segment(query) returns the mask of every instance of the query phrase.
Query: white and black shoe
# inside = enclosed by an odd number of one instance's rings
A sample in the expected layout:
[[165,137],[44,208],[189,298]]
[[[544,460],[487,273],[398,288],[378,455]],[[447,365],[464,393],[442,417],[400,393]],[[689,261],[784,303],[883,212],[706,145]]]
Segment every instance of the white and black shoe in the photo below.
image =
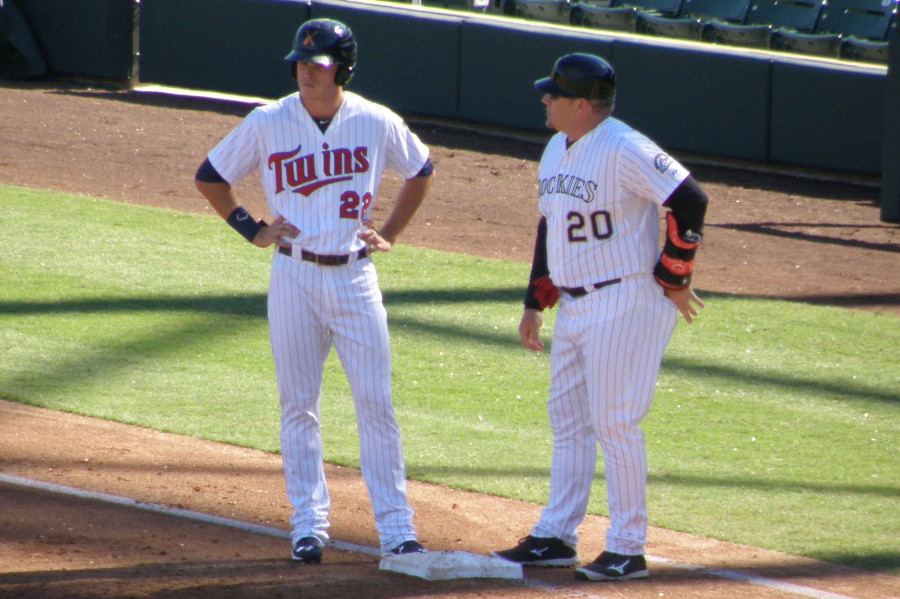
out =
[[497,557],[526,566],[557,567],[565,567],[577,565],[581,560],[575,548],[558,538],[547,538],[528,536],[519,541],[516,547],[500,551],[492,552],[492,556]]
[[590,581],[609,581],[639,579],[649,577],[649,572],[644,555],[627,555],[604,551],[596,560],[585,566],[576,569],[575,575],[576,579]]
[[316,537],[301,537],[294,545],[292,551],[292,561],[299,563],[320,563],[322,558],[323,548],[323,544],[321,540]]
[[426,553],[427,551],[422,545],[415,540],[408,540],[393,548],[390,552],[390,554],[399,555],[415,553]]

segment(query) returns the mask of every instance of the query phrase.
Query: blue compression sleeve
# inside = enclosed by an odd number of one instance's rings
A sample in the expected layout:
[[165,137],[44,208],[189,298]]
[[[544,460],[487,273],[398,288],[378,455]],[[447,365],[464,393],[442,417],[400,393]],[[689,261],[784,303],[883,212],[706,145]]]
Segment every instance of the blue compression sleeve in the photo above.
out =
[[208,158],[199,166],[194,179],[207,183],[228,183],[211,164]]

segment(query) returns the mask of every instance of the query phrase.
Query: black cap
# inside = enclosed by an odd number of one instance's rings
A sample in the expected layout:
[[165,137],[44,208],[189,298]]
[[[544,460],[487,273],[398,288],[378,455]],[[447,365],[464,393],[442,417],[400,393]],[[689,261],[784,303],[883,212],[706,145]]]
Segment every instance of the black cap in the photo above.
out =
[[577,53],[562,56],[554,65],[550,76],[536,81],[535,86],[537,90],[550,95],[571,98],[583,98],[591,100],[601,100],[614,98],[615,92],[615,74],[612,66],[603,59],[594,55]]

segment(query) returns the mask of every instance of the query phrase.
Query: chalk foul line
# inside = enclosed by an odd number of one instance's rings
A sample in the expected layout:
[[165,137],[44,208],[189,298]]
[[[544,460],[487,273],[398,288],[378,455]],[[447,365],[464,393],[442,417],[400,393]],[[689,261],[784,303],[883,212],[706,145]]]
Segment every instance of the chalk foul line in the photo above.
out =
[[[181,508],[174,508],[121,496],[85,490],[63,485],[22,477],[0,473],[0,483],[4,483],[69,496],[103,502],[190,520],[278,538],[290,539],[290,533],[286,530]],[[684,563],[666,558],[647,555],[647,560],[652,563],[664,564],[670,567],[703,573],[709,575],[726,579],[765,587],[803,597],[815,599],[855,599],[848,596],[823,591],[813,588],[732,571]],[[349,551],[379,557],[381,552],[378,548],[332,539],[327,544],[339,550]],[[550,591],[564,591],[539,581],[525,579],[526,585]]]

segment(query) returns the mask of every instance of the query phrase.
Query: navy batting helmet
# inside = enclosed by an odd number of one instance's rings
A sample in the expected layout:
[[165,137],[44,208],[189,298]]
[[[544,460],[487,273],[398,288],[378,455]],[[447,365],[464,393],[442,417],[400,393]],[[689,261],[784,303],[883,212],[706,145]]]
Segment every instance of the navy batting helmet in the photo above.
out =
[[590,54],[576,53],[563,56],[555,62],[550,76],[536,81],[534,86],[541,92],[556,96],[571,98],[583,98],[591,100],[610,100],[614,98],[615,92],[615,74],[612,66],[602,58]]
[[336,84],[342,86],[348,84],[353,75],[357,59],[357,44],[351,30],[344,24],[334,20],[326,19],[313,19],[302,24],[296,34],[292,50],[284,59],[289,62],[311,62],[324,67],[336,66],[335,79]]

